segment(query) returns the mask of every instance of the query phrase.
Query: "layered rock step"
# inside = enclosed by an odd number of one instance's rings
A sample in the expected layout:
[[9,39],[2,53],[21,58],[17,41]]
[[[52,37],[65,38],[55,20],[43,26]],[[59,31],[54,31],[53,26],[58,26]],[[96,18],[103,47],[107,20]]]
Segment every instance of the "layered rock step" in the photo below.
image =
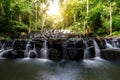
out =
[[101,57],[108,60],[120,60],[120,49],[105,49],[101,50]]

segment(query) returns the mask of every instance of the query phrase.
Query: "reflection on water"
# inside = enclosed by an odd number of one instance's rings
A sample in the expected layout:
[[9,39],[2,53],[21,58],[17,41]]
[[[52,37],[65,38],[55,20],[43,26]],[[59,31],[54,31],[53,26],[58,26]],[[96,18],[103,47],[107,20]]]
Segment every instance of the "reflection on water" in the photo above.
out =
[[0,62],[0,80],[119,80],[120,78],[119,73],[120,75],[120,62],[116,63],[115,62],[111,62],[98,58],[93,59],[89,60],[85,60],[77,62],[73,61],[65,61],[58,63],[53,62],[49,60],[43,59],[34,59],[26,58],[24,59],[11,60],[1,59]]

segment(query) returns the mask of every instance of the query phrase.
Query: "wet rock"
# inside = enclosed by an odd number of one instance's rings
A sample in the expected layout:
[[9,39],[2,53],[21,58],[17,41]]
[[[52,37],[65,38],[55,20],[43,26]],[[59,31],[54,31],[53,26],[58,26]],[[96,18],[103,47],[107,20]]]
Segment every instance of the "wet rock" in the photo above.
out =
[[17,58],[16,55],[17,57],[17,53],[12,49],[8,50],[2,52],[3,55],[1,56],[9,59],[13,59]]
[[40,58],[41,56],[41,49],[43,48],[36,47],[36,49],[37,57]]
[[90,56],[90,58],[95,57],[95,51],[94,47],[93,42],[92,40],[88,40],[87,44],[88,44]]
[[101,51],[101,57],[105,59],[112,60],[120,60],[120,49],[104,49],[102,50]]
[[103,40],[104,39],[102,39],[98,37],[94,38],[94,39],[97,43],[100,49],[104,49],[105,47],[104,43],[105,44]]
[[95,51],[94,46],[91,46],[89,49],[90,54],[90,58],[96,57],[95,56]]
[[24,58],[25,56],[25,54],[23,50],[15,50],[16,54],[17,52],[16,58]]
[[72,60],[78,60],[83,59],[83,52],[84,54],[83,49],[83,42],[79,41],[75,42],[75,41],[68,40],[64,42],[63,43],[63,50],[62,48],[63,54],[63,59]]
[[52,60],[56,62],[63,60],[62,59],[62,55],[61,51],[54,48],[50,48],[49,50],[48,59]]
[[26,44],[28,43],[24,40],[18,40],[14,42],[13,49],[26,49]]
[[84,46],[84,45],[82,40],[80,40],[76,42],[76,48],[83,48]]
[[78,60],[83,59],[83,49],[77,48],[67,48],[63,49],[63,59],[72,60]]
[[23,58],[24,58],[24,52],[22,50],[18,50],[8,49],[10,50],[5,50],[0,54],[2,54],[2,58],[3,57],[10,59]]
[[28,57],[32,58],[36,58],[37,57],[37,53],[31,50],[28,55]]
[[49,42],[48,40],[48,45],[49,51],[48,58],[56,62],[60,61],[61,59],[62,61],[62,44],[61,40],[50,40]]

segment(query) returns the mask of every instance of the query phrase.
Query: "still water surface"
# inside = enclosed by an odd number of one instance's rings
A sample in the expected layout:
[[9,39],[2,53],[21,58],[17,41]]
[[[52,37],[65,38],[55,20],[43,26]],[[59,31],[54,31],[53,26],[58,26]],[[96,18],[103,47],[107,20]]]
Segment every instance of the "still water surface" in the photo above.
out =
[[0,59],[0,80],[120,80],[120,62],[112,62],[101,59],[99,59],[85,60],[76,62],[74,61],[63,61],[59,63],[56,63],[49,60],[43,59],[32,59],[26,58],[24,59],[10,60],[4,59]]

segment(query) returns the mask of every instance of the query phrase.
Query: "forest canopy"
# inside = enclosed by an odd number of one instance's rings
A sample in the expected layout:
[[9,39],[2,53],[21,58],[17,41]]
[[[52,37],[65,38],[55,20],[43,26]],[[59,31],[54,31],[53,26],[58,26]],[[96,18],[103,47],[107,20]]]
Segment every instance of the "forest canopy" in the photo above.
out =
[[0,0],[0,33],[9,33],[24,32],[28,32],[30,27],[33,31],[43,31],[41,30],[45,28],[56,29],[67,29],[80,34],[85,34],[94,33],[97,35],[103,35],[101,36],[108,35],[115,35],[120,34],[120,1],[118,0]]

